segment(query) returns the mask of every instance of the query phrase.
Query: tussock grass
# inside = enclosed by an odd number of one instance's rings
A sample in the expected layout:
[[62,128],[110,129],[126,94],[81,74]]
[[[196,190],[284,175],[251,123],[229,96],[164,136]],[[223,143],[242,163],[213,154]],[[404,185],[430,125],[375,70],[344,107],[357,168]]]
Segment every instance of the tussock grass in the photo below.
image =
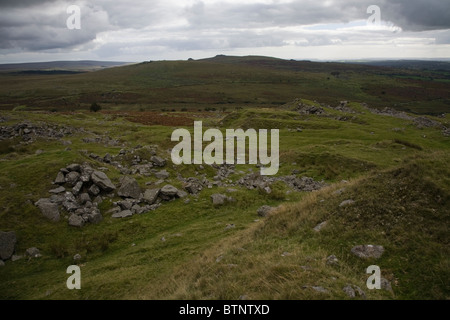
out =
[[[309,193],[294,192],[282,183],[273,184],[271,194],[235,187],[238,191],[228,193],[226,187],[205,188],[198,196],[188,196],[190,203],[179,200],[166,203],[156,211],[118,220],[106,215],[100,224],[77,229],[68,226],[64,216],[60,223],[48,223],[32,203],[42,197],[46,197],[58,170],[72,163],[89,162],[93,167],[105,166],[109,177],[118,185],[120,174],[114,167],[91,160],[89,154],[117,154],[121,148],[156,145],[158,154],[169,159],[171,127],[141,125],[128,122],[123,116],[85,113],[77,114],[8,112],[8,125],[22,121],[45,122],[78,127],[120,140],[119,146],[82,142],[89,133],[80,133],[63,139],[72,141],[69,149],[58,140],[38,139],[31,145],[7,142],[0,160],[0,230],[15,230],[18,237],[17,253],[22,254],[28,247],[37,246],[41,251],[43,258],[29,260],[7,261],[0,274],[0,292],[3,299],[235,299],[243,296],[252,299],[347,299],[341,288],[350,283],[365,289],[368,299],[448,299],[448,246],[449,144],[438,129],[431,128],[419,130],[405,120],[365,113],[357,114],[366,124],[330,120],[325,117],[298,117],[290,111],[275,108],[237,111],[224,118],[210,118],[210,125],[222,128],[238,128],[252,119],[257,119],[280,127],[280,175],[290,175],[295,168],[298,176],[309,176],[330,184],[325,190]],[[211,181],[217,172],[208,166],[174,166],[169,162],[165,169],[170,173],[169,183],[181,188],[182,184],[176,179],[177,173],[187,177],[205,174]],[[383,277],[392,282],[394,293],[367,290],[365,269],[371,264],[379,264]],[[78,252],[82,257],[82,291],[70,291],[65,287],[66,269]],[[350,253],[351,246],[370,243],[383,245],[387,251],[378,261],[361,261]],[[236,200],[219,207],[212,206],[210,195],[223,192]],[[281,206],[267,218],[259,218],[257,210],[262,205]],[[241,165],[230,178],[236,181],[242,169],[246,175],[253,166]],[[156,177],[136,177],[141,187],[157,181]],[[339,265],[326,265],[326,257],[337,255]],[[289,131],[292,124],[300,126],[310,123],[302,132]],[[353,206],[339,207],[341,201],[354,199]],[[325,220],[327,224],[319,233],[312,229]],[[113,205],[106,200],[101,206],[103,213]],[[323,286],[328,293],[316,292],[312,286]],[[146,149],[137,149],[141,157],[149,157]],[[395,143],[396,139],[421,148]],[[397,132],[392,128],[405,128]]]

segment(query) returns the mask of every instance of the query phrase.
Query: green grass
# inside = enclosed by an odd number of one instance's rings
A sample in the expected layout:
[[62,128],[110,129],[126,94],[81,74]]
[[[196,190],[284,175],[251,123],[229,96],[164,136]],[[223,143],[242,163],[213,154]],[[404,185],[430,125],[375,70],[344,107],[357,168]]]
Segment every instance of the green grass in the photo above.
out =
[[[169,159],[168,150],[175,144],[169,140],[174,127],[145,125],[129,122],[120,114],[85,113],[1,112],[8,119],[4,126],[25,121],[35,123],[44,122],[82,128],[86,131],[63,138],[72,142],[69,149],[58,140],[39,139],[31,145],[19,144],[20,140],[2,141],[0,145],[0,231],[14,230],[18,236],[17,253],[22,254],[29,247],[37,246],[43,255],[40,259],[8,261],[0,272],[0,299],[237,299],[244,294],[253,299],[346,299],[342,288],[350,282],[366,291],[367,299],[447,299],[449,260],[448,218],[450,144],[438,128],[418,129],[409,121],[370,113],[356,102],[352,107],[359,111],[357,122],[335,120],[336,111],[326,108],[327,116],[304,116],[282,108],[264,108],[244,109],[207,119],[210,126],[223,128],[280,128],[280,153],[281,165],[278,175],[290,175],[295,168],[302,175],[325,181],[330,187],[314,193],[294,192],[280,182],[272,186],[273,194],[233,187],[239,191],[227,194],[236,200],[219,207],[212,206],[210,196],[214,193],[226,193],[226,187],[204,189],[197,197],[189,196],[190,204],[185,204],[183,199],[165,203],[158,210],[120,220],[105,215],[100,225],[87,225],[82,229],[70,228],[64,218],[58,223],[49,223],[32,203],[46,196],[59,169],[71,163],[89,162],[94,167],[105,166],[113,182],[118,185],[120,174],[114,167],[96,162],[88,157],[89,153],[117,155],[120,149],[143,145],[141,157],[148,157],[146,146],[155,145],[159,154]],[[379,264],[384,277],[392,282],[394,294],[384,291],[370,291],[365,286],[365,269],[371,264]],[[181,183],[175,178],[178,173],[189,177],[204,173],[211,181],[216,172],[210,166],[174,166],[169,162],[165,169],[170,173],[169,183],[181,188]],[[349,253],[352,245],[373,243],[385,246],[386,253],[378,261],[361,261]],[[76,253],[81,254],[82,290],[72,292],[65,287],[66,271]],[[120,140],[119,146],[83,142],[83,138],[92,137],[92,133]],[[280,206],[269,218],[258,218],[257,209],[262,205]],[[327,266],[325,258],[334,253],[339,259],[339,266]],[[320,233],[313,232],[312,227],[325,220],[329,223]],[[345,199],[355,199],[355,205],[346,209],[338,206]],[[135,176],[142,187],[157,178]],[[322,286],[328,289],[326,294],[315,292],[310,286]],[[256,168],[243,164],[235,168],[237,172]],[[104,211],[113,205],[107,201],[101,205]],[[448,126],[448,119],[432,118]],[[171,64],[167,63],[162,70],[170,71]],[[234,224],[235,228],[225,230],[227,224]],[[229,178],[236,180],[241,175],[237,173]],[[346,189],[341,195],[334,192],[339,189]]]
[[[446,79],[447,73],[438,71],[422,71],[423,76],[417,76],[418,71],[402,70],[402,78],[397,77],[399,70],[351,64],[292,61],[262,57],[218,57],[196,61],[160,61],[144,63],[73,75],[21,75],[4,73],[0,74],[0,84],[1,109],[10,110],[23,105],[32,110],[53,109],[61,111],[88,110],[92,102],[99,102],[105,109],[115,110],[125,105],[133,110],[190,109],[230,106],[250,107],[279,106],[297,97],[313,100],[320,98],[321,102],[336,106],[342,100],[365,102],[374,107],[390,107],[417,113],[441,114],[449,110],[449,83],[438,81]],[[330,74],[337,71],[341,73],[339,77],[335,77]]]

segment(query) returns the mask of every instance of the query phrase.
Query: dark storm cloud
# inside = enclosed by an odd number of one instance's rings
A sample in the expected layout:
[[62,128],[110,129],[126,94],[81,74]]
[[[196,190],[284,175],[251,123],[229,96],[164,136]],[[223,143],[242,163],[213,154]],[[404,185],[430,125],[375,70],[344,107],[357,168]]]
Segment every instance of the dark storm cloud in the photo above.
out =
[[381,10],[383,20],[389,21],[409,31],[420,31],[450,28],[450,1],[436,0],[351,0],[341,1],[297,1],[286,3],[275,3],[268,4],[260,3],[253,3],[237,5],[233,3],[221,2],[210,4],[205,1],[200,1],[186,8],[186,15],[192,26],[215,27],[224,27],[233,25],[237,27],[254,27],[272,25],[284,26],[326,23],[344,23],[354,20],[367,19],[368,15],[366,9],[371,5],[378,5]]
[[[332,44],[334,40],[322,33],[315,36],[308,34],[298,34],[285,28],[304,26],[314,24],[336,24],[367,19],[369,15],[366,11],[369,5],[376,5],[380,7],[382,20],[400,27],[412,37],[418,32],[450,29],[450,0],[331,0],[325,1],[303,0],[294,1],[242,0],[189,1],[159,0],[150,1],[140,0],[131,1],[125,0],[97,0],[93,1],[79,0],[46,0],[42,1],[26,0],[0,0],[0,50],[13,50],[36,51],[54,49],[69,49],[91,44],[104,31],[129,30],[140,38],[141,34],[149,35],[150,39],[146,39],[144,43],[180,50],[211,48],[222,48],[282,46],[288,41],[303,45],[315,45]],[[65,9],[72,4],[79,4],[82,10],[82,30],[67,30],[66,23],[68,16]],[[440,34],[436,39],[436,43],[448,43],[448,34]],[[117,41],[121,39],[107,37],[108,41]],[[340,39],[352,41],[349,35]]]
[[15,48],[23,50],[36,51],[42,50],[70,48],[87,43],[95,39],[98,32],[110,29],[107,19],[107,13],[96,7],[87,5],[83,6],[82,13],[82,28],[79,30],[68,30],[66,22],[70,15],[66,10],[70,4],[62,1],[32,1],[33,5],[29,5],[30,1],[18,1],[13,7],[3,1],[1,2],[0,17],[0,49],[10,49]]
[[386,0],[382,2],[383,8],[382,14],[386,19],[391,21],[405,30],[410,31],[420,31],[446,29],[450,29],[450,1],[446,0],[398,0],[388,1]]

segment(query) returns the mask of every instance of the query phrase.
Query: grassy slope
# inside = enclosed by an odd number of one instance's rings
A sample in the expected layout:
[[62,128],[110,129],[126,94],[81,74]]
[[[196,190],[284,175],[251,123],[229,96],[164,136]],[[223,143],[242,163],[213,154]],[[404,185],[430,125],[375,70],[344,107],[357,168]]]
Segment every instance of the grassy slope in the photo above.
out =
[[[449,110],[449,88],[446,73],[437,71],[410,71],[350,64],[328,63],[317,63],[301,61],[291,61],[262,57],[215,57],[217,58],[194,61],[161,61],[108,69],[96,72],[73,75],[16,75],[0,74],[0,86],[1,108],[9,110],[20,107],[28,109],[86,110],[93,101],[101,102],[105,108],[116,110],[126,106],[127,110],[158,110],[164,108],[195,109],[213,106],[219,108],[278,106],[289,101],[294,97],[300,97],[312,100],[317,99],[324,103],[335,105],[342,100],[365,102],[375,107],[389,107],[421,113],[440,114]],[[340,72],[338,77],[332,76],[331,72]]]
[[[365,113],[356,115],[361,121],[355,123],[334,120],[327,117],[301,116],[292,112],[273,109],[242,110],[223,119],[223,128],[247,127],[249,118],[253,126],[280,128],[281,167],[279,174],[285,175],[296,169],[318,180],[324,179],[333,186],[317,193],[297,193],[269,198],[255,191],[242,190],[232,195],[238,201],[219,208],[212,207],[209,194],[226,191],[220,188],[205,190],[188,204],[180,200],[167,203],[156,211],[123,220],[114,220],[107,216],[101,224],[77,229],[70,228],[64,220],[56,225],[45,221],[31,203],[46,195],[58,169],[74,162],[91,161],[80,149],[103,155],[108,152],[116,155],[121,147],[106,147],[100,144],[85,144],[81,140],[84,135],[71,136],[70,151],[58,141],[39,141],[34,144],[3,151],[0,169],[0,230],[15,230],[18,236],[18,252],[23,253],[28,247],[35,246],[42,250],[43,258],[32,260],[8,261],[0,273],[0,291],[2,299],[54,299],[215,298],[237,299],[241,294],[254,298],[289,298],[293,299],[344,298],[342,287],[349,282],[365,288],[365,268],[372,263],[359,261],[348,252],[353,245],[372,242],[386,246],[386,254],[378,262],[384,276],[393,282],[395,295],[385,292],[365,290],[370,299],[387,298],[448,298],[448,244],[449,142],[437,129],[417,129],[408,121],[367,113],[356,103],[354,108]],[[120,139],[127,146],[157,144],[162,155],[171,145],[169,138],[173,128],[132,124],[119,117],[99,114],[60,114],[9,112],[10,123],[26,120],[53,122],[78,127]],[[65,288],[66,270],[76,252],[82,254],[82,291],[70,291]],[[279,213],[255,223],[257,208],[264,204],[275,205],[284,203]],[[168,165],[172,179],[179,171],[186,177],[194,175],[195,168],[191,165],[180,168]],[[326,266],[324,259],[334,253],[340,261],[339,267]],[[323,220],[329,220],[328,226],[318,234],[310,229]],[[340,201],[350,198],[357,202],[352,208],[338,208]],[[325,286],[330,294],[319,294],[305,286]],[[394,138],[419,145],[422,150],[395,143]],[[117,184],[119,175],[112,166],[108,174]],[[157,179],[137,177],[141,185]],[[298,126],[305,128],[301,133],[287,131]],[[339,188],[346,188],[341,196],[332,192]],[[235,224],[237,228],[225,230],[226,224]],[[214,172],[207,167],[206,172],[211,180]],[[290,256],[281,257],[282,252],[291,252]],[[36,156],[36,149],[41,149],[45,152]],[[340,183],[342,179],[350,180],[348,184]],[[220,256],[224,258],[218,263],[214,262]],[[101,206],[106,209],[111,205],[107,203]],[[174,178],[171,183],[180,186]]]

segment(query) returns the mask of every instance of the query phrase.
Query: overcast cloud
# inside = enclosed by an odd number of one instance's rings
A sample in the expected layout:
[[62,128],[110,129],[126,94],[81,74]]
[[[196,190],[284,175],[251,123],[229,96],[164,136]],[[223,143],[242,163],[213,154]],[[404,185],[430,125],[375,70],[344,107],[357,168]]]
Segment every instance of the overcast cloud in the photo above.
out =
[[[324,59],[403,58],[450,58],[450,0],[329,0],[325,1],[309,0],[189,0],[185,1],[163,0],[148,1],[108,0],[81,1],[55,0],[36,1],[32,0],[0,1],[0,63],[28,61],[94,59],[103,60],[138,61],[147,60],[201,58],[221,54],[255,54],[297,59]],[[81,30],[69,30],[65,24],[69,16],[66,11],[69,5],[78,5],[81,9]],[[368,16],[367,9],[372,4],[381,8],[381,26],[367,25]]]

